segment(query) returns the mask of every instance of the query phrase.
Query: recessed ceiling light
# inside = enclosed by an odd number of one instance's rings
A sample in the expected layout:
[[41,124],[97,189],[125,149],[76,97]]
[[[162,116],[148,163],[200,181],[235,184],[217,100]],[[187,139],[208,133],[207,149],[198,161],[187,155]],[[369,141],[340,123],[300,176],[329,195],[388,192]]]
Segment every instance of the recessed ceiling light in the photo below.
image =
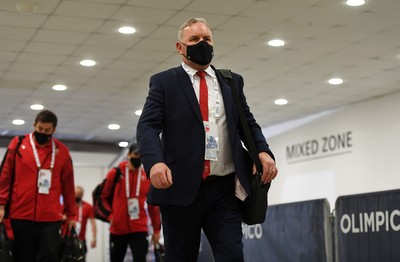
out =
[[122,141],[120,142],[119,142],[118,146],[122,148],[124,148],[128,146],[129,144],[130,143],[126,141]]
[[365,0],[347,0],[346,3],[346,5],[351,6],[360,6],[365,4]]
[[136,29],[130,26],[122,26],[124,27],[120,27],[118,30],[120,33],[125,34],[134,34],[136,31]]
[[25,121],[21,119],[16,119],[11,122],[15,125],[24,125],[25,123]]
[[269,41],[268,40],[268,45],[275,47],[280,47],[285,45],[285,42],[283,40],[279,39],[274,39]]
[[339,85],[343,83],[343,80],[340,78],[332,78],[328,80],[328,83],[332,85]]
[[44,106],[40,104],[34,104],[29,107],[33,110],[40,110],[44,109]]
[[52,89],[56,91],[65,91],[67,88],[67,86],[60,84],[56,84],[58,85],[53,85]]
[[120,125],[118,124],[109,124],[108,127],[108,129],[112,130],[116,130],[120,129]]
[[90,67],[96,65],[96,62],[93,60],[88,59],[80,61],[80,64],[83,66]]
[[288,100],[284,99],[277,99],[273,102],[277,105],[286,105],[288,102]]
[[136,110],[135,113],[135,115],[140,116],[142,114],[142,110]]

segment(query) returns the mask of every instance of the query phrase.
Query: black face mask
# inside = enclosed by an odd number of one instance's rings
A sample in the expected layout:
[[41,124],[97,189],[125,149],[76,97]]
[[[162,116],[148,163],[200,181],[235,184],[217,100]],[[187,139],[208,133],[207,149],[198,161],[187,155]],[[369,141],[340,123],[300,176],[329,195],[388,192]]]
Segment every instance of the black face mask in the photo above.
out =
[[186,57],[191,61],[199,65],[208,65],[212,60],[214,54],[213,50],[213,46],[209,44],[205,41],[202,41],[194,45],[187,46],[185,45],[187,48],[187,55]]
[[81,202],[81,198],[75,198],[76,202],[76,203],[80,203]]
[[34,134],[35,139],[38,144],[42,145],[48,142],[50,139],[52,135],[50,133],[50,135],[43,133],[41,133],[37,131],[35,131]]
[[141,164],[141,159],[139,158],[130,158],[130,161],[132,165],[136,168],[139,168]]

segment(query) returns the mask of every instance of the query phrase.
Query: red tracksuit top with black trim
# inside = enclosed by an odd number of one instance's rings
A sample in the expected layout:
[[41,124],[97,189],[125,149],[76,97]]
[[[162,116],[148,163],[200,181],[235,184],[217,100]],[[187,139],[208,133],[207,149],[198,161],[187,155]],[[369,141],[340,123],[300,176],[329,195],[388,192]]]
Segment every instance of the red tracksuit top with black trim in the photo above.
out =
[[[109,220],[113,220],[113,222],[110,226],[110,233],[117,235],[121,235],[138,232],[148,232],[147,222],[148,218],[145,208],[145,204],[150,185],[150,179],[149,181],[143,168],[141,166],[140,190],[138,198],[139,206],[139,219],[130,219],[128,212],[128,202],[126,192],[126,171],[127,161],[123,161],[119,165],[121,172],[121,177],[115,185],[113,202],[108,204],[107,200],[111,194],[116,172],[114,168],[109,171],[106,177],[106,182],[100,198],[103,202],[106,209],[111,212],[110,216],[108,218]],[[153,230],[155,233],[159,233],[161,228],[160,221],[160,215],[159,208],[156,206],[148,204],[148,211],[152,224]],[[136,197],[136,193],[139,169],[133,170],[129,170],[129,185],[130,197],[132,198]]]
[[[28,220],[38,222],[53,222],[62,220],[60,197],[62,195],[65,208],[65,213],[68,219],[76,219],[75,208],[75,198],[74,177],[72,161],[67,147],[55,138],[51,138],[55,143],[55,162],[52,170],[51,183],[49,194],[40,194],[38,191],[38,169],[30,140],[29,134],[26,134],[19,148],[19,154],[15,155],[15,150],[18,143],[19,137],[14,137],[9,144],[8,149],[3,168],[0,175],[0,205],[4,205],[8,202],[9,194],[9,190],[12,190],[10,210],[10,219],[17,219]],[[42,169],[50,169],[50,164],[52,156],[52,142],[50,141],[46,146],[40,146],[34,141]],[[11,189],[10,182],[12,171],[14,167],[15,160],[15,180]]]

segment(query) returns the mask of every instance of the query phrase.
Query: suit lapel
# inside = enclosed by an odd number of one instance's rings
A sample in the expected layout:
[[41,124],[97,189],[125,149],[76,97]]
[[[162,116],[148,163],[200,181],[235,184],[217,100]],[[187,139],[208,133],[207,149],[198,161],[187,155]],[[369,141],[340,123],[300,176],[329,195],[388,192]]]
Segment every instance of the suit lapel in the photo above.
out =
[[188,101],[188,102],[197,118],[200,122],[200,123],[204,123],[203,122],[199,105],[194,89],[189,77],[182,67],[183,66],[179,66],[176,71],[177,73],[177,80],[185,95]]

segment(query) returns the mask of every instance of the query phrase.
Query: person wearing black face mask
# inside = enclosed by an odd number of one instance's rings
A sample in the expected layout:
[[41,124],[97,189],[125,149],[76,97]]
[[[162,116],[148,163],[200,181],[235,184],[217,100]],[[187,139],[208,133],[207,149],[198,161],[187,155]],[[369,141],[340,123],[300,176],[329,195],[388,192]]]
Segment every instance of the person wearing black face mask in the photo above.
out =
[[14,235],[14,261],[18,262],[29,261],[59,261],[61,242],[60,230],[62,217],[61,211],[60,196],[64,201],[64,210],[67,226],[71,227],[75,225],[75,207],[74,176],[72,162],[68,148],[53,136],[57,126],[57,116],[49,110],[45,110],[38,113],[33,124],[34,131],[24,136],[14,138],[10,143],[4,158],[4,164],[0,176],[0,223],[5,215],[5,206],[8,202],[8,216],[11,220],[11,224]]
[[[133,143],[129,148],[126,161],[119,163],[119,169],[122,177],[115,183],[116,169],[112,168],[108,173],[106,177],[106,181],[101,195],[101,199],[104,204],[104,208],[108,211],[109,215],[108,219],[110,223],[110,256],[111,262],[123,262],[128,244],[129,245],[134,262],[145,262],[148,249],[148,244],[147,235],[151,232],[147,226],[148,217],[144,206],[150,186],[150,183],[142,166],[137,144]],[[152,243],[157,245],[160,237],[159,233],[161,229],[159,208],[150,204],[148,206],[148,213],[152,222]],[[112,199],[112,204],[108,201]],[[110,198],[111,193],[114,197]]]
[[[159,205],[162,217],[166,261],[197,261],[202,229],[208,239],[212,249],[215,261],[226,261],[239,262],[243,261],[243,252],[240,204],[251,192],[244,161],[244,155],[241,143],[248,144],[240,125],[238,114],[232,95],[232,90],[221,75],[211,63],[214,56],[214,43],[211,30],[205,18],[190,18],[179,28],[176,49],[182,60],[181,65],[153,75],[150,79],[150,89],[137,128],[137,140],[139,145],[141,158],[152,185],[148,198],[148,203]],[[232,72],[233,79],[250,128],[250,132],[255,141],[259,157],[263,166],[262,183],[270,182],[277,174],[274,157],[246,101],[243,90],[244,82],[242,76]]]
[[[97,243],[96,239],[97,235],[97,228],[94,214],[92,205],[87,202],[83,200],[84,190],[83,186],[76,186],[75,189],[76,211],[77,217],[75,228],[75,231],[79,239],[83,241],[85,253],[87,253],[86,233],[87,223],[89,220],[91,229],[91,236],[90,247],[95,248]],[[66,232],[65,224],[63,226],[62,232]]]

